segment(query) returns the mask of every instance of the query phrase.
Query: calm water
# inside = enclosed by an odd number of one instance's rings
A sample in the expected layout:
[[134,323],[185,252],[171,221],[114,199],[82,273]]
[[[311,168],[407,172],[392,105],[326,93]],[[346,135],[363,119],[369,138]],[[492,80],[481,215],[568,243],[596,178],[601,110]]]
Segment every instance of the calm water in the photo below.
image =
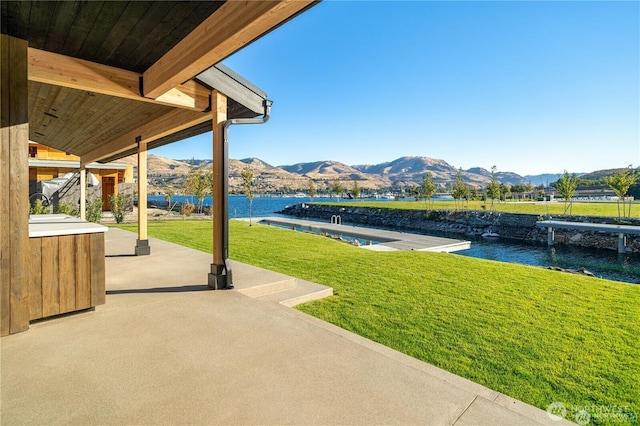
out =
[[[275,197],[271,198],[265,197],[256,197],[253,202],[252,209],[252,217],[277,216],[274,212],[283,210],[285,207],[299,203],[306,202],[310,202],[310,198],[293,198]],[[249,204],[246,196],[231,195],[229,198],[229,218],[249,218]],[[154,201],[165,202],[164,196],[148,196],[148,202]],[[172,202],[184,202],[187,197],[181,196],[176,196],[172,198]],[[203,206],[212,206],[212,201],[211,197],[206,197],[203,202]],[[329,198],[315,198],[314,201],[329,201]],[[196,200],[187,200],[195,204]],[[333,202],[337,199],[332,198]]]
[[[433,233],[432,235],[471,240],[471,248],[455,253],[458,255],[537,266],[557,266],[568,269],[582,267],[600,277],[621,281],[636,283],[640,283],[640,256],[624,254],[620,255],[613,251],[605,251],[562,246],[547,247],[546,244],[537,244],[498,239],[489,239],[468,237],[455,234]],[[287,206],[303,202],[309,202],[310,198],[286,198],[278,197],[270,198],[254,198],[252,209],[253,217],[268,216],[278,216],[274,213],[282,210]],[[229,196],[229,218],[244,218],[249,217],[249,205],[245,196]],[[150,196],[149,201],[165,201],[163,196]],[[205,206],[211,205],[211,197],[204,200]],[[172,201],[184,201],[184,197],[174,197]],[[315,201],[329,201],[329,198],[315,198]]]

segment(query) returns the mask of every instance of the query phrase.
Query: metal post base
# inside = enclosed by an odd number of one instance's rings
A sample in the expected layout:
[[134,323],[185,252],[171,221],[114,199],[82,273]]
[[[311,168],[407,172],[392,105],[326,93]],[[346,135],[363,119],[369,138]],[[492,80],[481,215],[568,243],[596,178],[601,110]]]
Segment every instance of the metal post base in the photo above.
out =
[[150,250],[149,241],[147,240],[141,240],[137,239],[136,242],[135,251],[135,255],[138,256],[146,255],[150,255]]
[[225,265],[221,265],[211,264],[211,271],[208,275],[208,287],[213,290],[218,290],[233,289],[234,287],[231,280],[231,276]]

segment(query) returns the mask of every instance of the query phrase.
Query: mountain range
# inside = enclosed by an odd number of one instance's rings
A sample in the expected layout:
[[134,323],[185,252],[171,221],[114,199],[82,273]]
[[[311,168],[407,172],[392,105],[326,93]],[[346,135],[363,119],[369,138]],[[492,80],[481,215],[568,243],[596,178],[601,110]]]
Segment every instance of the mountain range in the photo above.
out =
[[[329,188],[335,180],[339,180],[343,186],[350,187],[356,181],[361,188],[380,190],[406,188],[421,184],[423,177],[427,172],[431,172],[435,183],[442,188],[453,183],[459,170],[442,160],[425,157],[405,156],[392,161],[373,165],[348,165],[335,161],[320,161],[280,166],[273,166],[257,158],[250,158],[239,160],[229,159],[229,182],[231,190],[241,190],[242,184],[241,172],[249,166],[254,174],[254,184],[260,192],[275,192],[308,190],[310,179],[319,191]],[[148,176],[151,189],[162,192],[166,186],[180,187],[192,167],[211,169],[211,160],[173,160],[151,154],[148,158]],[[496,173],[499,182],[509,185],[519,184],[546,185],[558,179],[558,175],[548,174],[522,176],[512,172],[500,172]],[[476,167],[461,171],[466,184],[480,188],[485,187],[490,181],[492,172],[480,167]],[[136,155],[121,160],[129,164],[136,165]]]

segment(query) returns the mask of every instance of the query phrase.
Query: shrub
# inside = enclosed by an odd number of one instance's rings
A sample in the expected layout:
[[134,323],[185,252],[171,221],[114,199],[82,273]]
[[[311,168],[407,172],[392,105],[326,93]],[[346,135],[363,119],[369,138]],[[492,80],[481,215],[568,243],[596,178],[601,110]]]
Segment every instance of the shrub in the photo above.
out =
[[181,206],[180,211],[181,215],[186,216],[188,217],[192,215],[195,209],[195,205],[191,203],[183,203]]
[[95,198],[87,204],[86,209],[86,220],[91,222],[98,223],[100,222],[102,213],[102,209],[103,207],[101,198]]
[[31,206],[29,210],[29,214],[35,215],[48,214],[50,211],[48,206],[44,206],[41,199],[36,199],[34,203]]
[[124,222],[125,210],[126,198],[121,194],[112,194],[109,196],[109,200],[111,211],[117,223],[119,224]]
[[65,214],[69,216],[77,216],[78,213],[72,204],[63,202],[61,202],[54,206],[53,211],[54,214]]
[[425,214],[425,219],[428,220],[435,220],[439,219],[440,215],[438,211],[434,210],[431,210],[426,213]]

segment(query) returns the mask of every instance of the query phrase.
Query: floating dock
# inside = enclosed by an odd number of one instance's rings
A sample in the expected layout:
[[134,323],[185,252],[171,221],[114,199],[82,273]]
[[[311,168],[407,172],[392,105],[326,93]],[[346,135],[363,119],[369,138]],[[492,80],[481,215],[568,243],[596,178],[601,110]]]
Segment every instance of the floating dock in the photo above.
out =
[[283,227],[295,230],[328,235],[345,236],[371,242],[360,247],[375,251],[385,251],[408,250],[438,252],[453,252],[470,248],[470,241],[408,233],[371,228],[297,219],[293,218],[268,217],[255,219],[259,223]]

